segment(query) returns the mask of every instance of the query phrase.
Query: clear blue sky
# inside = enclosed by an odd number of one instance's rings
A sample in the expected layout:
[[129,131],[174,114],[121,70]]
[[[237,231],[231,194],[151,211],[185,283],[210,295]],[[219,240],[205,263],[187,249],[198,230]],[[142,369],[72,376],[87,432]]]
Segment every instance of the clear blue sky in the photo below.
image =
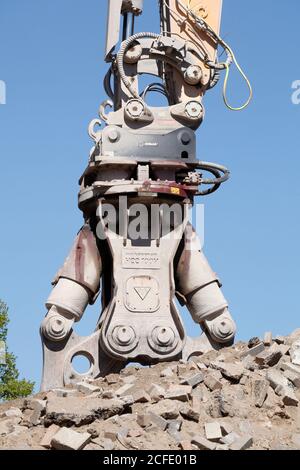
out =
[[[50,281],[63,261],[82,220],[77,204],[78,179],[86,165],[91,144],[86,130],[89,121],[96,116],[99,103],[105,98],[101,80],[107,68],[103,61],[106,19],[106,0],[0,0],[0,78],[7,84],[7,105],[0,105],[0,145],[1,167],[0,206],[1,225],[0,240],[0,296],[10,307],[9,347],[18,357],[18,366],[23,376],[39,381],[41,366],[39,325],[45,313],[44,303],[50,289]],[[300,79],[299,32],[300,4],[298,0],[289,0],[283,4],[277,0],[225,0],[222,27],[223,36],[232,46],[252,81],[254,97],[251,107],[242,113],[229,112],[223,104],[220,85],[206,97],[206,121],[198,133],[198,155],[200,159],[223,163],[232,169],[232,179],[215,194],[205,199],[206,222],[205,229],[205,252],[211,264],[221,277],[232,313],[238,324],[238,339],[245,339],[271,329],[274,334],[286,334],[299,326],[299,195],[300,191],[299,132],[300,106],[291,104],[292,82]],[[157,30],[156,0],[145,0],[145,13],[138,23],[138,30]],[[233,72],[230,84],[230,99],[238,103],[246,97],[246,90],[238,75]],[[78,332],[86,335],[93,329],[100,304],[87,311]],[[197,327],[185,316],[188,333],[196,335]]]

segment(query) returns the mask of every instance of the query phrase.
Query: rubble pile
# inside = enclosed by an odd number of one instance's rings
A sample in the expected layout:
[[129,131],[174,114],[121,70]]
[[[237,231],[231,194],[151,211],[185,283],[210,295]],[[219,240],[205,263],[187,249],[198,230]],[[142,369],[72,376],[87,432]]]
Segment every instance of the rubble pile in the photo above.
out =
[[248,344],[240,342],[219,352],[212,351],[201,356],[192,358],[187,363],[182,361],[160,364],[148,368],[129,366],[118,374],[111,374],[106,377],[91,381],[86,380],[65,388],[44,392],[28,398],[0,404],[0,449],[71,450],[255,450],[279,450],[300,449],[300,329],[288,336],[272,338],[272,333],[267,333],[263,339],[253,338]]

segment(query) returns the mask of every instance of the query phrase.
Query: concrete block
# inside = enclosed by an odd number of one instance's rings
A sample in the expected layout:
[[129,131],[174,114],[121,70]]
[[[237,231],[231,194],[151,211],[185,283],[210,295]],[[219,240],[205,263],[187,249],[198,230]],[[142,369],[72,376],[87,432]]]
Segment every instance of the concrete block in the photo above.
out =
[[212,451],[216,449],[216,444],[212,442],[201,436],[194,436],[191,441],[191,443],[195,445],[201,450],[205,450]]
[[106,381],[108,385],[111,385],[119,383],[120,378],[119,374],[111,373],[113,374],[110,374],[105,377],[105,381]]
[[274,340],[276,343],[280,345],[281,344],[285,344],[285,337],[283,336],[278,336],[280,335],[276,336]]
[[149,412],[150,420],[152,424],[153,424],[163,431],[164,431],[167,429],[168,425],[168,421],[163,418],[159,415],[152,412]]
[[217,422],[213,422],[211,423],[205,423],[205,426],[204,424],[206,438],[210,441],[217,442],[222,438],[222,433],[220,424]]
[[271,346],[272,342],[272,333],[270,332],[266,332],[264,336],[264,340],[263,341],[265,346]]
[[227,423],[222,422],[224,423],[220,423],[221,431],[222,432],[222,436],[225,436],[229,434],[233,431],[233,428],[231,424],[226,422]]
[[134,392],[133,390],[132,395],[134,403],[146,403],[151,401],[151,397],[150,396],[145,390],[141,389],[134,389]]
[[58,425],[54,424],[52,424],[46,431],[46,432],[40,443],[40,446],[44,447],[49,448],[51,447],[51,443],[52,439],[57,432],[58,432],[60,428]]
[[284,372],[284,376],[297,388],[300,388],[300,375],[299,375],[296,373],[289,370],[285,370]]
[[254,401],[256,407],[261,408],[263,405],[267,397],[269,387],[269,383],[267,380],[261,379],[257,379],[252,382],[252,394]]
[[179,411],[181,403],[181,402],[174,400],[165,399],[165,400],[149,406],[148,408],[148,412],[152,412],[161,416],[166,420],[177,419],[179,415]]
[[198,373],[183,379],[180,383],[180,384],[185,385],[189,385],[194,388],[195,387],[204,381],[204,377],[203,373],[200,372]]
[[204,380],[204,383],[209,390],[213,391],[222,389],[222,385],[218,380],[214,378],[212,374],[207,374]]
[[151,400],[156,401],[156,402],[165,397],[166,393],[165,389],[162,387],[156,384],[151,384],[151,385],[147,390],[148,394],[149,393]]
[[0,414],[0,418],[22,418],[22,412],[19,408],[13,407],[12,407]]
[[46,408],[45,425],[54,423],[62,426],[74,424],[78,426],[84,424],[89,424],[96,419],[106,419],[117,414],[121,414],[124,410],[126,404],[124,401],[116,399],[112,400],[99,398],[81,399],[71,397],[69,398],[60,398],[56,397],[48,400]]
[[253,438],[250,436],[244,436],[235,441],[230,446],[230,450],[235,451],[246,450],[252,447],[253,443]]
[[182,401],[188,401],[189,398],[192,392],[192,387],[189,385],[171,385],[167,391],[165,397],[166,399]]
[[69,428],[61,428],[54,436],[51,441],[51,447],[58,450],[79,450],[83,449],[85,445],[89,443],[91,439],[90,433],[80,433],[73,430]]
[[296,365],[300,365],[300,340],[294,341],[290,349],[290,355],[292,364]]
[[274,343],[270,348],[268,348],[256,356],[255,360],[257,364],[261,367],[265,367],[267,366],[272,367],[278,363],[283,354],[282,353],[278,345]]
[[115,391],[115,395],[118,397],[127,395],[134,390],[135,386],[131,383],[128,384],[125,384],[119,388]]
[[[198,411],[187,404],[184,405],[179,409],[181,416],[187,420],[193,421],[198,423],[200,418],[200,414]],[[194,402],[194,396],[193,398],[193,404]],[[196,409],[200,409],[200,406],[199,408]]]
[[214,369],[219,370],[221,373],[225,378],[235,382],[239,382],[244,372],[244,366],[241,364],[228,363],[224,363],[216,361],[215,361],[211,363],[211,367]]
[[250,356],[254,357],[261,353],[265,350],[265,347],[262,341],[253,347],[248,350],[244,351],[240,356],[241,359],[245,358],[250,355]]
[[286,387],[288,387],[288,381],[287,379],[279,370],[275,369],[269,369],[266,374],[266,378],[269,383],[274,390],[279,386]]
[[230,432],[230,433],[220,439],[220,442],[229,446],[233,445],[232,444],[240,439],[240,435],[234,432]]
[[90,384],[87,382],[80,382],[76,384],[76,388],[82,393],[86,394],[90,394],[96,392],[100,392],[101,390],[102,389],[98,386]]

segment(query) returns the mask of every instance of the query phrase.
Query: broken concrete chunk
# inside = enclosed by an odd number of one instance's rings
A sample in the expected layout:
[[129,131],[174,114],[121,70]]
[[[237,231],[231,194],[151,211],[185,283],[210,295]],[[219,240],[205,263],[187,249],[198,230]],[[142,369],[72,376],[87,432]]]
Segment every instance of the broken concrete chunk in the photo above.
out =
[[204,381],[204,375],[200,372],[198,373],[183,379],[180,383],[180,384],[185,385],[189,385],[194,388],[195,387]]
[[254,357],[256,356],[265,350],[265,347],[263,343],[261,342],[259,343],[250,349],[246,351],[245,351],[240,355],[241,359],[242,359],[250,355],[250,356]]
[[275,390],[278,386],[287,387],[289,386],[287,378],[278,370],[276,369],[269,369],[266,374],[266,378],[270,384],[273,389]]
[[260,338],[256,337],[251,338],[248,342],[248,348],[251,349],[255,347],[261,343],[261,342]]
[[96,392],[100,392],[101,390],[102,389],[98,386],[93,385],[88,383],[89,382],[80,382],[76,384],[77,389],[82,393],[86,394],[90,394]]
[[294,341],[290,349],[290,355],[292,364],[296,365],[300,365],[300,340]]
[[91,439],[90,433],[80,433],[68,428],[61,428],[54,436],[51,441],[51,447],[58,450],[79,450],[83,449],[85,445],[89,443]]
[[201,436],[194,436],[192,439],[191,443],[196,445],[200,450],[207,450],[212,451],[216,449],[216,444],[212,442]]
[[0,417],[3,418],[16,418],[14,417],[21,418],[22,416],[22,412],[19,408],[13,407],[12,407],[0,414]]
[[215,361],[211,363],[211,367],[215,369],[220,371],[221,373],[225,378],[235,382],[239,382],[244,372],[244,368],[242,364],[227,363],[223,363],[216,361]]
[[151,423],[155,425],[160,429],[163,431],[164,431],[167,429],[168,425],[168,421],[161,416],[152,412],[149,412],[149,415]]
[[[181,416],[187,420],[193,421],[195,422],[199,422],[200,417],[200,413],[193,408],[187,404],[184,405],[179,409]],[[193,398],[193,404],[194,402],[194,396]]]
[[152,412],[161,416],[165,419],[167,420],[176,419],[179,415],[179,410],[182,403],[179,401],[171,400],[167,399],[152,405],[148,406],[148,412]]
[[45,423],[48,424],[70,425],[74,424],[78,426],[84,424],[89,424],[96,419],[105,419],[117,414],[121,414],[123,412],[126,405],[123,400],[113,400],[98,398],[85,399],[71,398],[60,398],[56,397],[48,400],[46,410]]
[[151,384],[151,385],[147,390],[148,394],[149,393],[151,400],[155,401],[159,401],[161,399],[165,397],[166,392],[164,388],[156,384]]
[[280,368],[285,371],[286,370],[288,370],[295,373],[296,374],[300,377],[300,366],[295,365],[291,363],[287,363],[285,362],[280,364]]
[[138,379],[133,375],[128,375],[130,376],[126,376],[122,378],[123,382],[127,384],[132,384]]
[[264,336],[264,340],[263,341],[265,346],[271,346],[272,342],[272,333],[270,332],[266,332]]
[[171,385],[167,391],[165,397],[166,399],[184,401],[188,401],[189,398],[192,392],[192,387],[189,385]]
[[16,417],[14,418],[10,418],[0,422],[0,436],[6,436],[6,435],[11,433],[15,431],[16,426],[20,423],[21,419],[20,417]]
[[225,436],[220,439],[220,442],[225,444],[229,446],[233,445],[232,444],[240,439],[240,437],[237,433],[233,432],[230,432],[229,434]]
[[151,401],[151,397],[150,396],[145,390],[141,389],[135,389],[132,393],[133,401],[136,403],[146,403]]
[[252,395],[254,399],[255,406],[259,408],[261,408],[263,405],[267,397],[269,387],[269,383],[267,380],[261,379],[257,379],[252,382]]
[[282,398],[284,405],[288,406],[292,406],[297,407],[299,402],[294,392],[291,388],[285,388],[281,387],[280,386],[281,390],[279,393],[279,394]]
[[262,367],[266,367],[267,366],[272,367],[278,363],[283,354],[282,353],[278,345],[274,343],[270,348],[268,348],[256,356],[255,360],[258,365]]
[[205,423],[205,433],[206,437],[209,441],[218,442],[222,437],[222,433],[220,424],[217,422],[214,422],[210,423]]
[[130,384],[125,384],[119,388],[115,391],[115,395],[118,397],[128,395],[129,393],[129,392],[133,391],[135,387],[134,386],[132,383],[128,383]]
[[279,336],[279,335],[275,337],[274,341],[278,344],[281,345],[279,344],[284,344],[285,342],[285,337],[283,336]]
[[54,424],[53,424],[47,429],[46,433],[42,439],[40,443],[40,446],[44,447],[49,448],[51,447],[51,443],[52,439],[57,432],[58,432],[60,428],[58,425]]
[[213,391],[222,389],[222,385],[217,379],[216,380],[212,374],[207,374],[204,380],[204,383],[209,390]]
[[239,438],[240,439],[234,441],[230,446],[230,450],[234,451],[245,450],[246,450],[252,447],[253,443],[253,438],[250,436],[246,436]]
[[300,388],[300,376],[296,373],[289,370],[285,370],[284,372],[284,376],[297,388]]
[[118,383],[120,378],[119,374],[112,373],[114,374],[110,374],[105,377],[105,381],[106,381],[108,385],[112,385]]
[[231,424],[229,423],[223,423],[225,422],[221,423],[220,424],[222,435],[223,436],[225,436],[229,434],[233,431],[233,428]]

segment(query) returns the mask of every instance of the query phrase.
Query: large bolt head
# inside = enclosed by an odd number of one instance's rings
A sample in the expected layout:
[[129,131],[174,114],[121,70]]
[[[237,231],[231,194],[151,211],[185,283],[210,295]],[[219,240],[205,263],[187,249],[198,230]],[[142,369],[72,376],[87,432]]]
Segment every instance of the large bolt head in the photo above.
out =
[[236,328],[234,323],[230,318],[222,317],[224,318],[219,317],[221,318],[217,318],[211,323],[210,328],[211,335],[219,342],[227,342],[233,339],[235,332]]
[[202,118],[204,113],[204,110],[202,104],[197,101],[189,101],[186,105],[185,110],[185,114],[192,120],[198,120]]
[[202,76],[202,71],[200,67],[199,66],[191,65],[186,70],[184,76],[185,82],[191,85],[196,85],[200,83]]
[[108,138],[110,141],[111,142],[117,142],[119,140],[120,134],[119,130],[117,128],[113,127],[109,129],[108,128],[107,134]]
[[133,330],[131,327],[121,326],[116,329],[115,337],[119,344],[122,345],[129,345],[135,339],[135,335]]
[[126,104],[125,111],[130,118],[135,119],[139,118],[144,112],[145,106],[144,108],[144,104],[140,101],[136,99],[132,99]]
[[166,354],[172,352],[176,347],[178,342],[178,338],[176,338],[174,331],[171,327],[165,326],[158,326],[153,329],[151,333],[148,337],[148,343],[153,350],[161,354]]
[[65,318],[60,315],[53,315],[48,318],[46,317],[42,325],[42,330],[47,338],[53,341],[61,341],[66,337],[70,330],[70,323]]

